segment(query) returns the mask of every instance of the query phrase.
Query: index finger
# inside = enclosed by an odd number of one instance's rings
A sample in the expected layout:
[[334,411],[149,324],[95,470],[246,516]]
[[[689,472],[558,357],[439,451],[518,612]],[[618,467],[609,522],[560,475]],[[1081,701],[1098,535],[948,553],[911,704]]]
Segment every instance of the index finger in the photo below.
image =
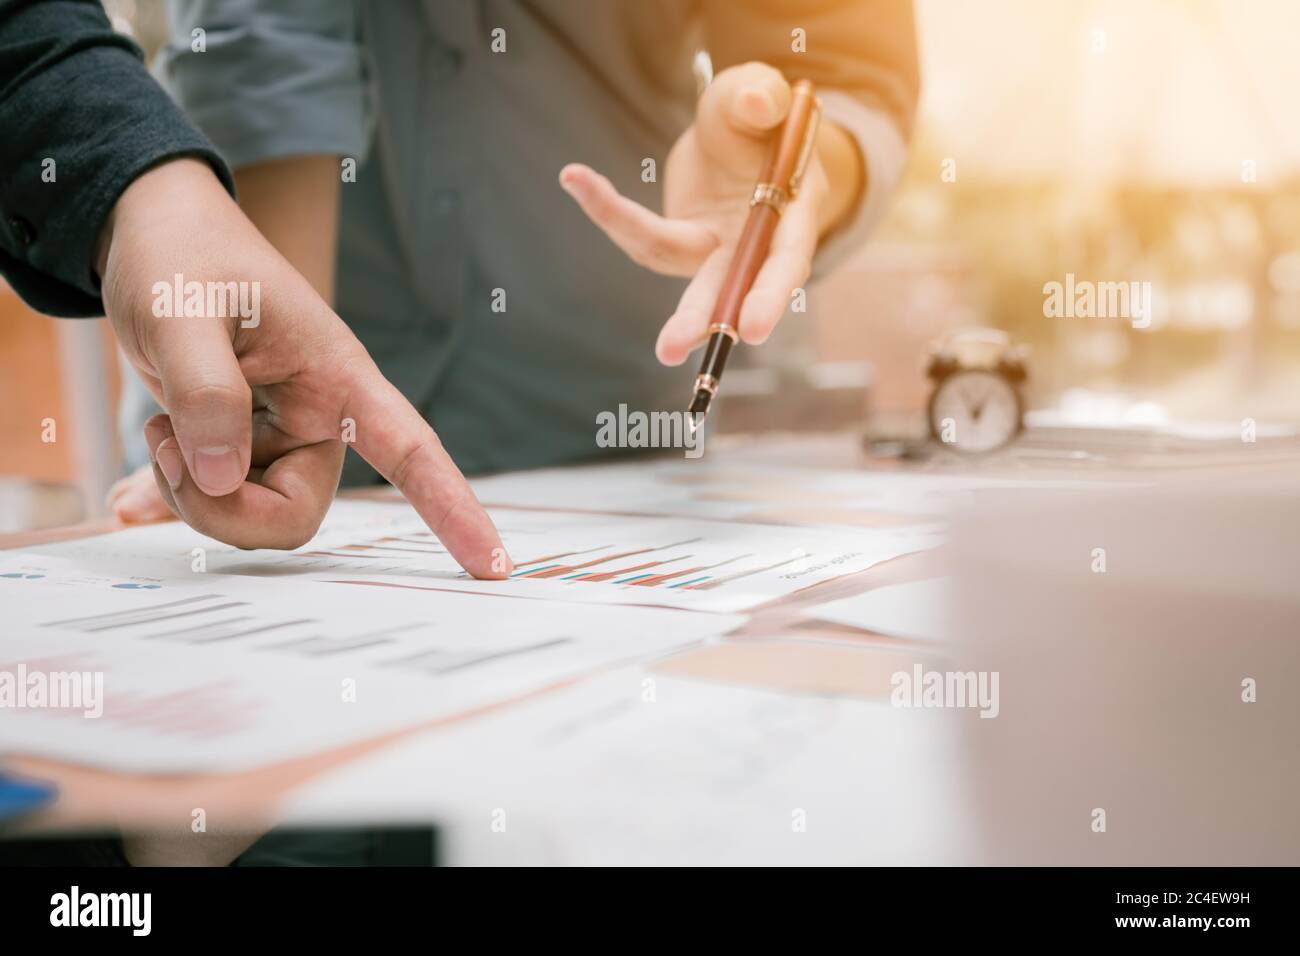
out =
[[350,378],[342,416],[355,422],[355,449],[404,496],[461,566],[476,578],[503,579],[514,569],[495,527],[454,462],[450,459],[433,429],[395,387],[384,378],[367,354],[349,365]]
[[608,178],[581,164],[574,163],[565,166],[560,175],[561,185],[575,200],[590,219],[637,264],[667,275],[691,276],[717,244],[717,239],[708,229],[696,223],[664,218],[621,194]]

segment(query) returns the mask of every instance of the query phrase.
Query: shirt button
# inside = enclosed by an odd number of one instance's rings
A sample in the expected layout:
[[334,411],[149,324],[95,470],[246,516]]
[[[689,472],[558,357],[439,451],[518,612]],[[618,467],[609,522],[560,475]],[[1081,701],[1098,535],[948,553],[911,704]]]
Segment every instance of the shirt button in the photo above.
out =
[[463,67],[464,53],[458,49],[450,47],[443,47],[439,52],[440,54],[437,65],[439,73],[444,76],[456,75]]
[[35,240],[35,233],[33,228],[29,222],[20,216],[11,216],[8,220],[8,225],[9,229],[22,245],[28,246]]

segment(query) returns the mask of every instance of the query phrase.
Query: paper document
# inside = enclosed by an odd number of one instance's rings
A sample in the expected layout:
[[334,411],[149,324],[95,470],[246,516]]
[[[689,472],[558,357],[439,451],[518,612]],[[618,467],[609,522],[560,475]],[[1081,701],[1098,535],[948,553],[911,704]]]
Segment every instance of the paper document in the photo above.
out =
[[[307,824],[351,820],[437,820],[451,864],[649,865],[654,864],[912,864],[957,861],[965,825],[965,805],[951,796],[960,791],[960,767],[941,712],[906,710],[850,698],[797,695],[669,677],[626,667],[481,719],[424,733],[316,779],[291,798],[284,810],[290,820]],[[446,767],[475,766],[475,774],[447,774]]]
[[[470,579],[405,501],[336,500],[314,540],[294,552],[238,550],[174,521],[0,555],[0,599],[6,609],[5,640],[0,646],[0,691],[28,700],[30,686],[17,687],[18,674],[39,684],[43,675],[92,675],[71,705],[0,708],[0,746],[126,769],[161,771],[230,769],[283,759],[477,708],[622,661],[641,661],[730,631],[742,622],[734,613],[940,542],[942,529],[927,515],[845,529],[792,527],[663,515],[615,516],[562,510],[490,509],[516,567],[509,581]],[[736,486],[736,494],[759,494],[751,481]],[[103,679],[102,700],[96,698],[94,679]]]
[[937,545],[943,538],[933,524],[905,529],[853,529],[842,531],[662,517],[616,517],[575,512],[490,509],[516,568],[509,581],[478,581],[466,575],[406,502],[336,501],[316,538],[295,552],[244,551],[221,544],[175,522],[131,529],[101,538],[57,544],[37,550],[50,555],[76,555],[80,565],[115,574],[127,567],[142,575],[189,575],[193,553],[201,553],[208,574],[268,578],[283,582],[314,579],[348,590],[439,589],[567,602],[658,606],[727,613],[743,610],[830,579],[869,568],[882,561]]
[[[185,570],[139,573],[157,557],[132,561],[120,553],[122,534],[78,542],[72,554],[0,552],[0,600],[6,610],[0,651],[0,750],[33,753],[126,770],[169,772],[244,768],[342,745],[499,701],[619,662],[644,659],[723,633],[740,623],[739,617],[642,608],[609,608],[430,591],[338,587],[309,577],[265,578]],[[101,550],[115,552],[111,561],[90,556]]]
[[981,475],[810,468],[710,460],[690,461],[666,460],[510,473],[472,480],[475,492],[486,505],[599,511],[812,526],[906,528],[938,520],[982,489],[1077,487],[1094,483],[1069,480],[1029,480]]
[[949,579],[941,578],[875,588],[857,596],[830,602],[811,608],[808,613],[817,618],[851,626],[893,637],[931,641],[947,641],[952,635],[950,618],[951,584]]
[[572,513],[497,510],[492,512],[516,567],[508,583],[470,579],[447,555],[410,554],[399,549],[435,540],[416,519],[346,542],[333,537],[304,553],[335,564],[322,576],[338,584],[395,587],[444,587],[457,590],[587,603],[649,605],[718,612],[743,610],[901,555],[932,547],[942,539],[936,529],[907,532],[880,530],[833,531],[673,518],[620,518]]

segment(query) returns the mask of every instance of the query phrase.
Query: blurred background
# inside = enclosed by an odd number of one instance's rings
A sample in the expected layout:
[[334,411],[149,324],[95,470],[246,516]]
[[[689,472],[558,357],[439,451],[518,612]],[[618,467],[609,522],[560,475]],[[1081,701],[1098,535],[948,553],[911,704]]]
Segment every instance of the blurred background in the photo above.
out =
[[[1300,408],[1300,125],[1292,108],[1300,67],[1289,38],[1300,23],[1300,6],[1281,0],[1234,3],[1204,0],[983,0],[979,4],[920,0],[916,7],[922,58],[922,100],[909,170],[886,223],[855,265],[827,281],[820,309],[859,309],[864,323],[825,323],[823,345],[875,358],[879,400],[906,405],[918,401],[915,353],[924,339],[958,322],[998,326],[1031,348],[1030,404],[1042,408],[1082,389],[1162,409],[1172,420],[1296,420]],[[1064,280],[1068,272],[1085,281],[1151,281],[1156,314],[1147,330],[1113,319],[1044,318],[1044,283]]]
[[[923,93],[908,172],[873,242],[810,292],[809,314],[783,323],[781,339],[749,354],[756,400],[749,412],[739,396],[725,425],[743,430],[791,425],[761,400],[777,371],[814,369],[819,385],[865,399],[801,408],[799,422],[807,428],[846,427],[872,413],[920,414],[930,390],[922,370],[929,345],[947,331],[968,326],[996,326],[1030,349],[1027,404],[1105,423],[1225,423],[1234,433],[1243,419],[1283,424],[1300,422],[1300,129],[1292,101],[1300,82],[1300,59],[1294,52],[1300,8],[1293,0],[985,0],[916,0]],[[0,449],[0,530],[59,524],[97,513],[120,460],[114,413],[119,373],[105,322],[58,322],[31,314],[7,289],[0,291]],[[1114,318],[1045,318],[1044,283],[1064,281],[1068,273],[1085,282],[1151,282],[1155,311],[1148,329]],[[162,0],[106,3],[106,7],[150,51],[163,38]]]

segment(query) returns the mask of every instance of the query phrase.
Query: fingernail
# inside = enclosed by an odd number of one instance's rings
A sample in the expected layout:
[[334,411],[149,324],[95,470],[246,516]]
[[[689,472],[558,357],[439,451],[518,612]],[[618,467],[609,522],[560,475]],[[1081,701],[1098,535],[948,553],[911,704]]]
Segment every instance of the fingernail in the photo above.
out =
[[170,487],[174,491],[180,486],[183,474],[183,461],[179,448],[174,439],[167,439],[158,446],[155,453],[155,459],[158,466],[163,473]]
[[759,87],[752,87],[746,91],[746,99],[756,121],[763,122],[771,121],[775,116],[778,110],[778,104],[769,90]]
[[168,419],[161,415],[152,417],[144,423],[144,432],[151,459],[155,448],[165,439],[173,436],[173,432]]
[[195,480],[202,488],[217,492],[227,493],[239,485],[245,477],[238,452],[229,445],[200,448],[194,454]]

